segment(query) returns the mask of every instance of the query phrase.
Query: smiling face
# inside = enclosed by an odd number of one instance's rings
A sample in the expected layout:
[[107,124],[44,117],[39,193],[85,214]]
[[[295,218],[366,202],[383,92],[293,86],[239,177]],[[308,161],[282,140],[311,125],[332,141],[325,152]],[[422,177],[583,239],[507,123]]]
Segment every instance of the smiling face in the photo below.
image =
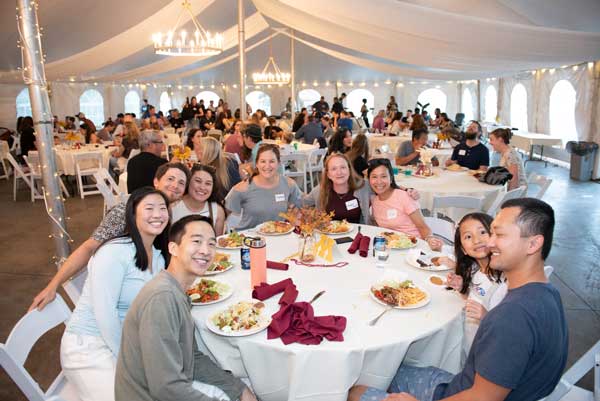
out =
[[156,236],[162,233],[169,221],[169,214],[168,207],[163,197],[158,194],[149,194],[139,202],[136,208],[136,224],[141,236]]
[[490,266],[491,268],[502,271],[510,271],[518,267],[529,254],[528,249],[530,244],[530,239],[521,237],[521,232],[516,220],[520,213],[520,208],[516,207],[509,207],[500,210],[492,223],[492,234],[488,242],[488,248],[491,253]]
[[204,202],[211,196],[213,189],[214,184],[211,176],[208,172],[204,171],[197,171],[192,176],[188,190],[188,194],[195,200],[200,202]]
[[348,165],[345,159],[341,157],[336,157],[334,156],[329,159],[326,166],[327,176],[331,181],[335,185],[343,185],[347,183],[349,179],[350,175],[350,170]]
[[497,137],[494,135],[490,135],[489,137],[489,141],[495,151],[500,152],[503,150],[505,145],[503,140],[501,138]]
[[278,174],[279,162],[275,153],[271,150],[267,150],[260,153],[257,158],[256,165],[260,176],[266,179],[271,179]]
[[177,168],[169,168],[165,174],[158,181],[155,177],[154,182],[154,187],[165,194],[171,203],[182,198],[187,182],[187,178],[184,172]]
[[469,219],[462,222],[459,228],[462,249],[465,254],[468,255],[477,260],[484,259],[489,257],[489,251],[487,245],[490,238],[490,234],[482,223],[476,219]]
[[173,242],[169,242],[169,251],[173,258],[177,260],[177,265],[181,267],[187,274],[195,276],[202,276],[206,271],[214,259],[216,251],[216,236],[214,230],[211,225],[203,221],[194,221],[188,223],[185,227],[185,231],[182,236],[179,244]]
[[391,178],[387,167],[382,165],[383,166],[379,166],[372,170],[369,176],[369,182],[371,187],[374,192],[378,195],[382,194],[389,190],[391,186]]

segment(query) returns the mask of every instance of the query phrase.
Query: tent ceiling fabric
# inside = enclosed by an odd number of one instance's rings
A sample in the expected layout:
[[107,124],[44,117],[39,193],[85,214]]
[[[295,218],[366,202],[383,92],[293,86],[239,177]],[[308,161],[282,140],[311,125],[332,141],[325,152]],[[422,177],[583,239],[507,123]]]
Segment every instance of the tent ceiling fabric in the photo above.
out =
[[[261,69],[265,62],[271,29],[292,28],[297,31],[296,66],[298,80],[373,79],[472,79],[507,75],[538,68],[559,66],[600,59],[600,2],[596,0],[403,0],[329,0],[246,0],[245,5],[248,54],[248,76],[256,69]],[[156,56],[152,50],[151,33],[171,28],[180,11],[181,0],[145,0],[141,9],[138,2],[107,0],[100,2],[77,2],[73,0],[40,1],[38,15],[44,33],[42,44],[47,55],[46,76],[49,81],[69,80],[109,82],[152,81],[183,83],[210,80],[225,82],[237,82],[237,13],[235,0],[191,0],[194,11],[206,29],[224,31],[226,52],[206,59]],[[21,73],[15,70],[21,63],[16,41],[18,36],[13,1],[4,1],[0,7],[0,28],[5,51],[0,62],[0,83],[22,83]],[[289,64],[289,39],[281,33],[273,42],[273,54],[280,64]]]

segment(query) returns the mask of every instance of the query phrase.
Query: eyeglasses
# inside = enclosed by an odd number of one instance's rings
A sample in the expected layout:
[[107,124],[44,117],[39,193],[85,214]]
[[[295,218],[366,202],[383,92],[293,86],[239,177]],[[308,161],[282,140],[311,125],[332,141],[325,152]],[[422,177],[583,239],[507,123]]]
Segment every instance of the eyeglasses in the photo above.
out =
[[152,141],[152,143],[156,144],[160,144],[163,145],[164,143],[164,141]]

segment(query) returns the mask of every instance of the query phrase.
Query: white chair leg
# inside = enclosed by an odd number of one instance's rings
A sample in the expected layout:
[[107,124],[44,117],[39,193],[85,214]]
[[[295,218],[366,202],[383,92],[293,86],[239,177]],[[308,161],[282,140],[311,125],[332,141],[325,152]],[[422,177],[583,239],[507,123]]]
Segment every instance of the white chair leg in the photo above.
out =
[[82,181],[82,177],[79,171],[77,172],[78,188],[80,195],[81,199],[84,199],[84,190]]
[[16,171],[14,175],[13,186],[13,201],[16,201],[17,186],[18,182],[17,180],[17,176]]
[[65,197],[69,198],[70,196],[70,194],[67,189],[61,177],[56,178],[58,179],[60,186]]

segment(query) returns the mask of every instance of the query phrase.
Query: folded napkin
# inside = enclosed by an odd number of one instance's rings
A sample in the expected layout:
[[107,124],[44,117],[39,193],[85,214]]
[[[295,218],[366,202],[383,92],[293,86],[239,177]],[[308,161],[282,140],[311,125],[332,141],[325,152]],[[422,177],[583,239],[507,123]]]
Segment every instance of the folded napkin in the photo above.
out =
[[252,293],[252,297],[262,301],[269,298],[278,293],[285,291],[289,287],[293,287],[295,290],[295,286],[290,277],[279,282],[272,284],[262,283],[259,285],[254,287],[254,289]]
[[352,242],[350,247],[348,248],[348,252],[352,254],[353,254],[358,250],[360,245],[361,239],[364,236],[359,232],[358,232]]
[[272,261],[267,260],[267,268],[279,270],[288,270],[289,266],[287,263],[283,263]]
[[369,248],[370,241],[370,237],[368,236],[362,236],[361,241],[360,239],[359,252],[360,256],[365,257],[367,257]]

